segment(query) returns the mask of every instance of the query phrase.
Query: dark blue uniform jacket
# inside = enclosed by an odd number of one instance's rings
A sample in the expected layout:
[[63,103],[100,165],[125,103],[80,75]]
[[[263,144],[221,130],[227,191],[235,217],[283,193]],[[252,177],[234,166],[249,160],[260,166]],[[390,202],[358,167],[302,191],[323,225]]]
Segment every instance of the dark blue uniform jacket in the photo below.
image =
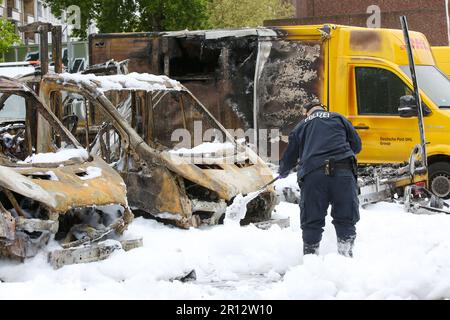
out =
[[334,157],[336,161],[344,159],[353,156],[361,151],[361,141],[357,133],[351,123],[344,117],[337,113],[317,110],[299,123],[289,135],[289,143],[287,148],[280,163],[279,172],[281,175],[286,174],[297,164],[297,160],[300,159],[298,175],[301,179],[312,171],[324,165],[325,160]]

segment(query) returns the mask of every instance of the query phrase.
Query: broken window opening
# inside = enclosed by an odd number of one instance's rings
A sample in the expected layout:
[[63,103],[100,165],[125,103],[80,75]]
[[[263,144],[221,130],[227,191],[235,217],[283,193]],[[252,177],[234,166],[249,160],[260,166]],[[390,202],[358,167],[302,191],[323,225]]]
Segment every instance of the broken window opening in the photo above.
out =
[[104,122],[110,123],[109,117],[107,117],[101,109],[96,107],[94,103],[79,93],[61,90],[61,94],[64,99],[62,103],[63,116],[61,117],[62,121],[65,126],[89,152],[95,142],[96,137]]
[[123,160],[123,156],[126,152],[122,147],[121,137],[119,133],[112,124],[105,122],[100,129],[96,138],[91,146],[91,152],[98,155],[108,163],[116,163]]
[[229,140],[227,136],[197,104],[197,102],[184,92],[170,92],[163,96],[154,109],[154,136],[155,142],[166,148],[173,149],[186,148],[190,149],[199,145],[205,142],[218,142],[222,143]]
[[30,136],[26,136],[26,100],[23,96],[11,93],[0,93],[0,131],[1,153],[8,158],[22,160],[28,155],[28,143],[25,143],[25,138]]
[[187,179],[184,179],[184,184],[186,192],[190,200],[191,199],[196,199],[202,201],[211,201],[216,202],[220,200],[220,198],[218,194],[214,191],[206,188]]
[[207,45],[205,41],[201,39],[192,39],[168,38],[171,49],[169,57],[169,64],[170,76],[175,79],[205,80],[216,78],[216,73],[220,64],[221,48],[213,46]]
[[7,189],[2,188],[0,192],[0,201],[4,208],[10,212],[14,217],[21,217],[29,219],[34,219],[49,220],[49,214],[48,209],[38,202],[34,200],[11,191]]
[[216,164],[194,164],[201,169],[218,170],[225,170],[222,167]]
[[111,235],[107,231],[108,227],[109,227],[120,218],[123,217],[125,211],[123,207],[119,205],[110,205],[106,206],[74,208],[68,211],[63,215],[59,215],[58,219],[59,225],[58,229],[55,235],[55,240],[63,242],[63,247],[70,247],[96,238],[103,239],[111,238]]
[[36,152],[54,152],[63,147],[75,146],[73,141],[60,131],[59,127],[50,125],[49,120],[51,117],[44,108],[39,108],[30,93],[0,93],[0,98],[2,106],[0,113],[0,147],[1,161],[8,163],[16,163],[24,160]]

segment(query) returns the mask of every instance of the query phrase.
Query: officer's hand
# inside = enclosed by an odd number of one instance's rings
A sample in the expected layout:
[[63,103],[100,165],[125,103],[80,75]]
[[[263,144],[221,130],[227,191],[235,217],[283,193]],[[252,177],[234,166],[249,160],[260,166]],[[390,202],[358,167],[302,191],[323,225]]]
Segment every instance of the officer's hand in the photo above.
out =
[[284,179],[285,178],[289,175],[290,171],[286,171],[288,172],[279,173],[279,177],[280,179]]

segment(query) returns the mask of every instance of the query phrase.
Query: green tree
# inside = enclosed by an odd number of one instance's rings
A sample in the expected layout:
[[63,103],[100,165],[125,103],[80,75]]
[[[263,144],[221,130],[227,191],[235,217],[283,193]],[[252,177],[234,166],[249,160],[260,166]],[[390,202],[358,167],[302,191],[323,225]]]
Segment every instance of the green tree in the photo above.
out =
[[[77,30],[73,30],[72,36],[83,38],[86,38],[86,32],[90,22],[96,22],[97,26],[101,32],[129,32],[134,31],[138,23],[136,12],[137,10],[137,3],[133,0],[77,0],[76,5],[80,7],[80,24],[81,28]],[[64,9],[65,11],[69,6],[74,4],[74,0],[46,0],[46,4],[50,6],[52,13],[61,19]]]
[[140,24],[140,29],[143,31],[160,31],[177,30],[190,29],[190,30],[208,28],[208,5],[211,0],[139,0]]
[[91,20],[93,20],[97,18],[99,8],[102,8],[101,1],[99,0],[77,0],[76,2],[73,0],[45,0],[45,4],[49,6],[52,12],[56,17],[61,18],[64,11],[71,5],[76,4],[80,9],[81,14],[80,19],[80,29],[73,30],[72,36],[79,37],[85,39],[87,34],[87,29]]
[[[77,36],[82,38],[86,38],[86,32],[90,21],[95,21],[99,31],[107,33],[112,32],[153,31],[191,29],[207,28],[208,19],[208,5],[211,0],[77,0],[76,5],[80,7],[81,14],[80,21],[81,29],[73,31],[73,36]],[[74,3],[74,0],[45,0],[50,7],[53,14],[58,17],[61,17],[64,10]]]
[[95,19],[100,32],[108,33],[115,32],[129,32],[136,31],[138,26],[138,17],[136,13],[138,8],[137,2],[133,0],[95,0],[98,2]]
[[13,24],[5,19],[0,19],[0,61],[3,61],[3,54],[6,53],[9,48],[10,47],[15,44],[20,42],[20,38],[15,32],[15,28]]
[[275,19],[290,18],[294,16],[294,6],[290,3],[284,0],[211,0],[209,7],[209,23],[212,28],[228,28],[251,27],[262,26],[264,20]]

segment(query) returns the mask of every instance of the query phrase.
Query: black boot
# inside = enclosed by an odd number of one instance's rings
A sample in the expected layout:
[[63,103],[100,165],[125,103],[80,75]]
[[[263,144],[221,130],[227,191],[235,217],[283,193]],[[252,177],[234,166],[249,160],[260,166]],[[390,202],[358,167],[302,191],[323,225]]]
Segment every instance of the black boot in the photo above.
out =
[[320,242],[319,243],[313,244],[311,244],[303,243],[303,254],[305,255],[310,254],[314,254],[318,255],[319,254],[319,250]]
[[347,257],[353,257],[353,252],[352,252],[354,244],[355,238],[356,237],[351,237],[344,240],[345,239],[338,238],[337,244],[338,252],[339,254],[344,256]]

